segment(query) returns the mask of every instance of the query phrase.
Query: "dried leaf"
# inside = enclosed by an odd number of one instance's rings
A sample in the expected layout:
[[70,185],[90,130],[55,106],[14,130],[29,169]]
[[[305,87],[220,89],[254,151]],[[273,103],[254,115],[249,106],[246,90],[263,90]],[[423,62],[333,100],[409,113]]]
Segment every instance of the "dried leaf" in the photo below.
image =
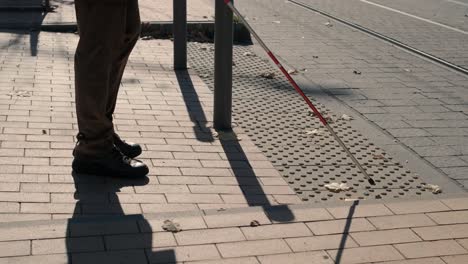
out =
[[332,192],[336,192],[337,193],[342,191],[346,191],[350,189],[350,187],[346,185],[348,184],[343,183],[339,183],[333,182],[335,183],[327,184],[326,183],[325,188],[330,191]]
[[174,222],[170,220],[165,220],[163,225],[162,226],[163,230],[170,232],[174,232],[174,233],[182,231],[180,224]]
[[252,227],[256,227],[261,225],[259,221],[255,220],[253,220],[252,222],[251,220],[250,226]]
[[24,97],[31,97],[32,95],[30,91],[16,90],[14,91],[13,91],[7,94],[7,95],[11,96]]
[[296,69],[290,69],[292,70],[288,70],[288,73],[292,75],[295,75],[299,73]]
[[276,73],[272,72],[265,72],[261,74],[258,76],[268,79],[274,79],[276,77]]
[[43,129],[42,132],[43,135],[46,135],[47,133],[47,131]]
[[385,157],[381,154],[373,154],[373,158],[376,159],[385,159]]
[[315,130],[307,131],[306,130],[306,134],[309,135],[319,135],[323,134],[323,131],[319,129],[313,129]]
[[342,120],[349,121],[354,119],[352,117],[345,114],[344,114],[339,118]]
[[424,186],[424,189],[431,190],[431,191],[433,194],[437,194],[442,193],[442,188],[441,190],[440,186],[431,184],[428,184]]
[[354,70],[353,73],[357,75],[361,75],[361,72],[357,70]]
[[255,57],[256,55],[254,53],[250,52],[246,52],[242,55],[250,57]]

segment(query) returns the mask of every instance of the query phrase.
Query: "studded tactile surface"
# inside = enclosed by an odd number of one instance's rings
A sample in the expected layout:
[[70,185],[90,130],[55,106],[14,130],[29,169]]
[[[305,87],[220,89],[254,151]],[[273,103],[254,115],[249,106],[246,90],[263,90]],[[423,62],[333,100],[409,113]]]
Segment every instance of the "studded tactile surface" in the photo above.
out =
[[[405,196],[428,196],[433,194],[424,188],[424,183],[416,175],[394,160],[386,153],[367,139],[351,126],[350,122],[341,118],[339,113],[334,113],[321,104],[309,97],[326,118],[331,120],[332,127],[376,182],[376,186],[371,186],[333,138],[312,114],[308,107],[278,71],[265,60],[255,55],[249,46],[234,46],[233,86],[233,119],[265,154],[303,201],[315,202],[350,199],[374,199],[397,198]],[[212,44],[189,43],[189,64],[212,90],[214,86],[214,50]],[[337,193],[326,190],[325,185],[335,182],[348,184],[349,190]],[[272,79],[259,76],[263,73],[275,73]]]

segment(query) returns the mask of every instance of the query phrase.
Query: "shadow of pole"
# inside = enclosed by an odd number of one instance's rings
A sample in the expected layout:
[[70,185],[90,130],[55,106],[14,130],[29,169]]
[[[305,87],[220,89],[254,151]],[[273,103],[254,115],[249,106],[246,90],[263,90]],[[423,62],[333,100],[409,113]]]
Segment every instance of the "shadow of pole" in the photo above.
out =
[[[222,146],[233,173],[242,191],[246,201],[249,206],[262,206],[265,212],[272,221],[285,222],[294,220],[294,215],[287,205],[273,205],[268,197],[265,193],[242,147],[232,131],[227,132],[235,137],[225,140],[220,136],[220,142]],[[214,142],[214,138],[206,124],[207,120],[190,76],[187,71],[175,71],[186,106],[194,124],[194,131],[198,140],[205,142]],[[192,115],[196,112],[195,116]]]
[[[128,187],[145,185],[149,182],[148,178],[133,180],[112,178],[72,173],[76,191],[74,195],[76,202],[72,218],[68,220],[66,239],[66,250],[69,264],[89,264],[126,263],[130,264],[163,263],[177,263],[174,250],[168,249],[153,252],[153,234],[151,226],[142,214],[126,215],[119,200],[117,193],[123,188]],[[103,242],[103,247],[99,248],[87,245],[93,239]],[[122,243],[122,237],[129,234],[128,227],[134,227],[133,231],[126,241]]]
[[337,253],[335,259],[335,263],[337,264],[341,263],[341,261],[343,253],[344,248],[345,248],[352,222],[356,207],[359,203],[358,199],[352,203],[349,209],[349,212],[346,219],[346,223],[344,228],[343,233]]
[[204,142],[214,142],[214,138],[211,132],[210,128],[207,127],[208,122],[205,114],[204,113],[202,104],[200,101],[192,81],[189,73],[185,70],[176,70],[175,72],[177,80],[181,90],[187,111],[194,125],[193,130],[196,136],[197,140]]
[[[49,12],[54,12],[48,0],[45,1],[41,0],[31,0],[21,4],[21,1],[9,2],[0,5],[1,8],[0,13],[0,31],[6,27],[2,25],[3,21],[7,22],[6,28],[7,28],[6,32],[16,32],[18,39],[20,35],[29,35],[29,47],[31,56],[37,56],[38,52],[39,37],[41,26]],[[22,8],[24,4],[29,5],[24,9]],[[13,21],[14,25],[9,25],[10,21]]]

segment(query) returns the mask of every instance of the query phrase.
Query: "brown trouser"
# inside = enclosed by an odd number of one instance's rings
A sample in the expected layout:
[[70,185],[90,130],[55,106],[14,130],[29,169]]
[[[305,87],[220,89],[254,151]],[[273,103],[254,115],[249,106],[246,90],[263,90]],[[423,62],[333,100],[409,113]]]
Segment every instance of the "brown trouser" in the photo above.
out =
[[75,148],[75,155],[92,156],[100,155],[112,150],[114,130],[112,116],[114,112],[121,79],[130,54],[138,39],[141,25],[138,6],[138,0],[75,0],[75,6],[80,38],[75,55],[75,98],[79,132],[78,137],[79,143]]

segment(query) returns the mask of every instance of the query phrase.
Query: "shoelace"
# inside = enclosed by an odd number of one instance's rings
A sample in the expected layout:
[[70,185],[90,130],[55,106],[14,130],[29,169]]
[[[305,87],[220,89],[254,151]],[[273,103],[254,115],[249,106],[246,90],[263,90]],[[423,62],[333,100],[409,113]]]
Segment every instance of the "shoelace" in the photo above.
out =
[[122,153],[116,148],[114,148],[113,151],[113,157],[117,159],[122,159],[125,163],[130,165],[132,160],[132,159],[126,156]]

